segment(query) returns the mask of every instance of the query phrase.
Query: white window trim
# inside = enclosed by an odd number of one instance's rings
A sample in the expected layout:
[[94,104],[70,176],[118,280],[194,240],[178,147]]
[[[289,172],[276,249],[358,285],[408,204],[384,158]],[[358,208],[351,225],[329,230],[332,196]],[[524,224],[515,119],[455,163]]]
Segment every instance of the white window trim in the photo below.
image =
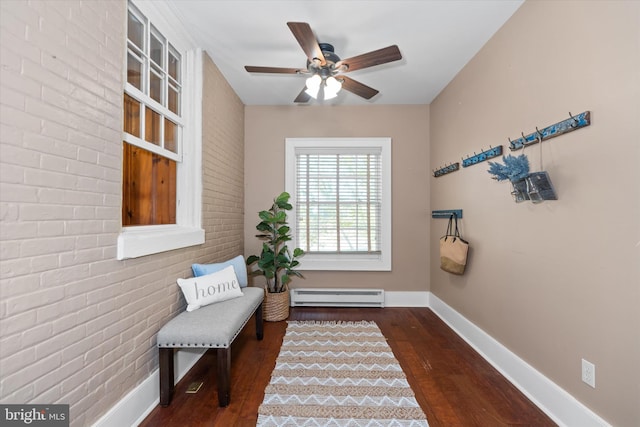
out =
[[[205,232],[202,228],[202,97],[203,71],[203,52],[188,39],[175,32],[177,25],[174,15],[168,10],[162,10],[157,7],[160,3],[135,1],[135,5],[163,34],[183,55],[184,67],[184,76],[189,76],[182,88],[183,94],[182,115],[186,118],[182,146],[182,162],[177,164],[177,198],[176,225],[123,227],[117,239],[117,260],[140,257],[205,243]],[[126,82],[126,67],[123,71]],[[165,17],[171,17],[169,22]],[[172,26],[166,23],[173,22]]]
[[[163,107],[156,101],[147,95],[144,94],[128,82],[125,82],[125,89],[126,94],[139,102],[151,107],[152,110],[158,111],[162,111],[163,116],[177,124],[180,132],[184,128],[185,122],[182,118],[169,110]],[[146,141],[142,137],[137,137],[128,133],[124,133],[124,141],[130,144],[159,155],[178,162],[182,162],[182,157],[181,148],[183,144],[179,144],[179,148],[177,154],[160,146]]]
[[370,137],[372,138],[285,138],[285,189],[291,196],[291,203],[295,208],[288,214],[288,221],[293,239],[288,245],[292,248],[297,247],[296,240],[296,232],[297,220],[295,207],[296,193],[296,149],[318,147],[340,149],[347,147],[375,147],[381,149],[382,155],[382,196],[381,219],[381,255],[368,254],[362,255],[329,254],[325,255],[307,254],[300,258],[300,270],[370,271],[392,271],[392,225],[391,214],[392,210],[391,189],[391,138]]

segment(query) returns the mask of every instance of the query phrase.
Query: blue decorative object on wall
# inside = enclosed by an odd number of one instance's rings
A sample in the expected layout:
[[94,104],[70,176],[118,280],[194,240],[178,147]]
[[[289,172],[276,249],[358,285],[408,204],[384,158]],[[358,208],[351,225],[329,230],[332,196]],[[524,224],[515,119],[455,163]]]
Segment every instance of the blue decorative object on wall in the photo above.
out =
[[434,171],[433,176],[435,177],[439,177],[452,172],[459,170],[459,163],[458,162],[451,164],[448,166],[443,167]]
[[462,209],[456,209],[452,210],[432,210],[432,218],[444,218],[449,219],[452,214],[456,215],[458,219],[462,219],[463,215],[463,213]]
[[502,154],[502,145],[492,148],[488,150],[483,151],[479,154],[475,154],[475,152],[473,156],[467,156],[467,159],[463,159],[462,163],[463,167],[467,167],[487,160],[494,157],[498,156]]
[[574,116],[569,112],[570,118],[557,123],[540,130],[536,126],[536,131],[527,135],[522,134],[522,137],[515,140],[509,139],[510,146],[509,147],[512,152],[523,148],[524,146],[537,143],[578,129],[590,125],[590,111],[586,111],[575,116]]

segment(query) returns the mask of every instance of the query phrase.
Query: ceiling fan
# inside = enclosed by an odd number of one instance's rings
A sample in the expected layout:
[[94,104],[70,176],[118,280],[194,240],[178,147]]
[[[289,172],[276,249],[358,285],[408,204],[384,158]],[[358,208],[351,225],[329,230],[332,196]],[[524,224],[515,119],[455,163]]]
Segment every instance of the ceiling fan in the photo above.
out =
[[321,95],[325,100],[335,97],[341,88],[353,93],[365,99],[369,99],[376,95],[379,91],[344,75],[345,73],[403,59],[398,47],[394,45],[342,60],[335,54],[333,45],[326,43],[318,43],[314,34],[309,24],[302,22],[287,22],[288,26],[307,56],[307,68],[293,68],[250,66],[244,66],[249,73],[267,73],[308,75],[305,87],[293,102],[300,103],[308,102],[312,98],[316,99]]

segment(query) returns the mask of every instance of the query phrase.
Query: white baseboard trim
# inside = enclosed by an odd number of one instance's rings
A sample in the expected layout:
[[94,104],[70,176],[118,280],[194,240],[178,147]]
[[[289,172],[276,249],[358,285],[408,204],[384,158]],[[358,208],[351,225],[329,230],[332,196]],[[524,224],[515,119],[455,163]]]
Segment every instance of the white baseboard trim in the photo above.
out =
[[[124,397],[93,425],[93,427],[131,426],[138,426],[146,417],[159,403],[159,371],[157,368],[152,374],[139,385]],[[175,352],[174,357],[174,370],[175,384],[179,381],[200,358],[205,353],[206,349],[180,349]]]
[[539,372],[478,327],[434,295],[430,293],[429,300],[431,309],[451,328],[536,405],[560,426],[603,427],[611,427],[608,423],[556,384]]
[[[430,292],[385,292],[385,307],[428,307],[527,397],[561,427],[579,426],[584,427],[610,427],[612,426],[564,390],[547,378],[482,330]],[[115,405],[92,426],[105,427],[130,425],[137,427],[159,403],[159,373],[157,369],[150,376]],[[175,353],[175,382],[180,380],[206,351],[202,349],[180,349]]]
[[430,292],[422,291],[385,291],[385,307],[429,307],[429,296]]

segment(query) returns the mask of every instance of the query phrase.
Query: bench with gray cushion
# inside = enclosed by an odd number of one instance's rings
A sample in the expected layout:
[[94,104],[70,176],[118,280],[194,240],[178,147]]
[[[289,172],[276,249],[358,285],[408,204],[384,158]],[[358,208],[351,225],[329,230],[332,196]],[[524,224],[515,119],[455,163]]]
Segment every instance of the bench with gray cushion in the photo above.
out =
[[160,391],[160,404],[165,407],[170,404],[174,390],[174,348],[215,348],[217,361],[217,378],[219,405],[223,407],[229,405],[230,395],[231,344],[243,329],[251,317],[255,315],[257,340],[262,340],[263,335],[262,303],[264,296],[263,288],[246,287],[246,268],[243,260],[244,277],[238,273],[238,278],[242,288],[243,296],[205,306],[193,311],[180,313],[161,328],[157,336],[157,345],[159,349]]

